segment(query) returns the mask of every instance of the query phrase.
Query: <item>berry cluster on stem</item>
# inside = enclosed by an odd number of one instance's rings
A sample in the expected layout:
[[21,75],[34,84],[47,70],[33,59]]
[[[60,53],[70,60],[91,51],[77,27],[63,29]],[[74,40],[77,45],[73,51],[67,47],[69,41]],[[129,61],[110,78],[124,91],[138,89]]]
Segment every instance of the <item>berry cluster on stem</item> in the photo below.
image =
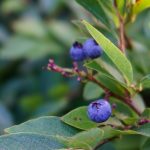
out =
[[71,69],[67,68],[64,68],[60,66],[56,65],[53,59],[50,59],[48,64],[47,67],[48,70],[53,70],[51,71],[57,72],[61,74],[65,77],[70,77],[77,76],[77,80],[83,82],[81,81],[86,80],[91,81],[97,84],[104,90],[105,94],[104,98],[107,102],[109,99],[109,97],[114,97],[120,100],[121,100],[131,107],[139,116],[141,113],[136,107],[133,103],[129,93],[127,90],[125,96],[121,96],[111,91],[106,87],[98,80],[95,78],[93,74],[89,73],[88,72],[86,69],[82,70],[79,69],[78,62],[90,59],[94,59],[100,57],[102,54],[102,48],[98,45],[94,39],[90,38],[83,43],[83,46],[81,43],[77,42],[73,43],[73,44],[70,50],[70,55],[73,61],[73,66]]

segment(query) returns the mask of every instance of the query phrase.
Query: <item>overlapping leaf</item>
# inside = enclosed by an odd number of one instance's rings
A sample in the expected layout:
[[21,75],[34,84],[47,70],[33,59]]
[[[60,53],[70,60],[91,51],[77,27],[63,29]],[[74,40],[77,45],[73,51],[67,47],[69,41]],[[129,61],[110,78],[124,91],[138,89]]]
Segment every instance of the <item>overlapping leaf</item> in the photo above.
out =
[[6,131],[4,132],[9,133],[16,133],[25,132],[36,133],[44,135],[53,135],[68,136],[72,136],[80,131],[76,130],[78,129],[72,128],[73,127],[66,125],[68,124],[65,124],[61,121],[59,117],[50,117],[46,116],[48,117],[42,117],[37,119],[33,119],[19,125],[13,126],[4,130]]
[[83,23],[86,27],[89,32],[98,43],[103,49],[104,51],[116,66],[128,83],[129,85],[133,80],[133,72],[131,64],[129,61],[121,51],[108,39],[101,33],[91,25],[87,22],[86,21],[82,21]]

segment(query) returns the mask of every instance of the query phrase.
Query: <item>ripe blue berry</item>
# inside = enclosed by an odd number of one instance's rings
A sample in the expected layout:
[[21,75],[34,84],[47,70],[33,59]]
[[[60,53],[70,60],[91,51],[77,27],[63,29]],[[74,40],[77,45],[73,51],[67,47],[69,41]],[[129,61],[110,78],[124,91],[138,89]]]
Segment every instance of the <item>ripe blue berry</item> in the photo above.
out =
[[84,50],[87,57],[92,58],[92,59],[100,57],[102,54],[102,49],[97,43],[94,39],[90,38],[91,39],[88,39],[84,42],[83,47]]
[[83,52],[83,47],[81,43],[77,42],[75,42],[72,46],[70,50],[70,54],[71,58],[75,61],[83,61],[85,58],[86,57],[84,51]]
[[88,110],[88,117],[93,121],[99,123],[106,121],[111,115],[112,110],[111,109],[111,104],[110,106],[109,102],[104,99],[100,99],[100,100],[95,101],[90,104],[89,103]]

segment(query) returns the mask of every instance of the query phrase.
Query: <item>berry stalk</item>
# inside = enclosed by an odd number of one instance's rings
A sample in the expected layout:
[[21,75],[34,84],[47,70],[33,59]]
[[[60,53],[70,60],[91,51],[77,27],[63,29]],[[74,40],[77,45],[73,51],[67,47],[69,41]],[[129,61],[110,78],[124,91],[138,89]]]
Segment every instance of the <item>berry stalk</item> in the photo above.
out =
[[47,69],[50,70],[60,73],[65,77],[70,77],[77,76],[77,80],[80,81],[82,81],[82,79],[85,79],[97,84],[98,85],[103,89],[106,95],[105,97],[107,97],[104,99],[108,100],[111,96],[118,99],[122,101],[128,105],[130,107],[139,115],[141,114],[141,113],[132,102],[131,98],[128,92],[127,91],[127,95],[123,97],[112,92],[106,87],[98,80],[92,75],[87,73],[88,72],[82,71],[79,70],[77,62],[75,62],[73,63],[73,67],[72,69],[64,68],[63,68],[59,66],[54,63],[54,60],[50,59],[48,64]]

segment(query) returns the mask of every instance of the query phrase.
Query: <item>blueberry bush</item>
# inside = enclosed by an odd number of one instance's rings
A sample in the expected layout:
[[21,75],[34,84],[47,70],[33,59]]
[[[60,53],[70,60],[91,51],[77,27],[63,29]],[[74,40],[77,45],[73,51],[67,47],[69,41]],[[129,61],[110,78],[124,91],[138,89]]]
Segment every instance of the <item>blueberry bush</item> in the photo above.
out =
[[[80,106],[60,117],[54,116],[44,116],[29,120],[21,124],[10,127],[5,129],[5,134],[0,136],[0,150],[78,150],[76,149],[85,150],[150,150],[150,109],[145,104],[140,94],[146,89],[150,88],[150,66],[148,61],[150,57],[149,48],[150,47],[149,40],[150,36],[146,28],[150,22],[148,22],[150,15],[149,10],[150,4],[150,0],[77,0],[75,1],[85,8],[92,17],[88,21],[84,20],[76,20],[72,22],[78,26],[83,33],[77,38],[67,51],[72,61],[72,67],[63,67],[55,63],[54,59],[50,58],[46,67],[44,67],[50,74],[54,72],[72,80],[76,78],[77,82],[84,83],[83,98],[87,100],[88,105]],[[137,23],[139,18],[145,23],[140,33],[135,23]],[[40,31],[35,29],[32,34],[38,34],[39,36],[43,36]],[[43,43],[43,50],[50,46],[48,43]],[[41,45],[36,40],[37,47]],[[24,34],[27,32],[23,29]],[[65,32],[63,36],[65,39]],[[146,17],[143,15],[148,14]],[[61,58],[65,60],[65,57]]]

